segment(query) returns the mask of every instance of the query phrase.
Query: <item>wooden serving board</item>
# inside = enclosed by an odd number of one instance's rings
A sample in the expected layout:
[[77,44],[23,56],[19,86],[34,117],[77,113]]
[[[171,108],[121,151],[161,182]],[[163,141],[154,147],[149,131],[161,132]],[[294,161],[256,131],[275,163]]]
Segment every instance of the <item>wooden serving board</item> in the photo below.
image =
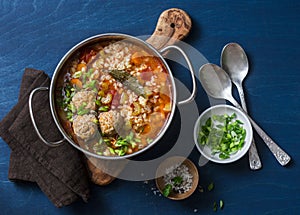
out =
[[[189,33],[191,29],[192,24],[191,19],[188,14],[184,11],[180,9],[175,8],[171,8],[162,12],[159,18],[155,29],[153,33],[146,41],[148,43],[158,50],[170,45],[174,44],[180,40],[183,40]],[[98,185],[108,185],[114,180],[117,175],[119,175],[126,165],[128,160],[120,160],[116,161],[106,160],[102,160],[90,157],[87,157],[86,161],[91,180],[94,183]]]

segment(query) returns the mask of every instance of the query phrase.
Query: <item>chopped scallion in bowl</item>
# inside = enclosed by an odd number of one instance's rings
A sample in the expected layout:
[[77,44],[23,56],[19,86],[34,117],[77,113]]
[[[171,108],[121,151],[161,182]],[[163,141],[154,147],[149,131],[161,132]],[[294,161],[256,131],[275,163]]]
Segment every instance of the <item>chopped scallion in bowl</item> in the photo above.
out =
[[229,105],[216,105],[218,106],[213,106],[204,111],[199,117],[195,125],[194,132],[194,140],[197,147],[201,154],[206,158],[214,162],[219,163],[228,163],[233,162],[241,158],[248,150],[251,144],[252,140],[253,133],[252,128],[250,122],[247,117],[243,112],[236,108]]

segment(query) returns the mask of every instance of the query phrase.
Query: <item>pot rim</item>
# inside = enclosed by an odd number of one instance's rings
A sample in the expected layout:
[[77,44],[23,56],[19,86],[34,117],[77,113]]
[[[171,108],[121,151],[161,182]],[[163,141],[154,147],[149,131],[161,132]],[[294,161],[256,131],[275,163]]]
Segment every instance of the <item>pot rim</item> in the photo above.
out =
[[[159,141],[165,133],[169,127],[172,121],[174,115],[177,102],[177,93],[174,78],[172,73],[168,65],[165,60],[162,56],[157,49],[156,49],[150,44],[136,37],[130,35],[119,33],[105,33],[95,35],[83,40],[72,47],[61,59],[57,65],[53,74],[51,81],[49,93],[50,108],[52,116],[56,125],[60,132],[67,141],[74,147],[82,152],[86,155],[97,158],[105,160],[121,160],[133,157],[138,155],[144,152],[149,149]],[[135,41],[145,46],[155,53],[156,56],[160,58],[169,73],[172,87],[172,106],[170,114],[167,120],[163,126],[159,133],[154,140],[142,149],[136,152],[122,156],[108,156],[98,155],[87,150],[81,147],[68,135],[63,127],[60,122],[55,106],[55,95],[54,93],[56,85],[57,80],[61,70],[67,60],[82,47],[87,46],[91,44],[104,37],[114,37],[128,39]]]

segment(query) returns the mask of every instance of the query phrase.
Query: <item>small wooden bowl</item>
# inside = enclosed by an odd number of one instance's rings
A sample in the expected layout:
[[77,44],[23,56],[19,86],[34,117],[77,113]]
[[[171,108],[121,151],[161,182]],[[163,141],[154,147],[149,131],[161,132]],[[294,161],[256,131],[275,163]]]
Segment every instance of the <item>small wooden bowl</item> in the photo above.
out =
[[191,195],[196,189],[198,185],[199,177],[198,171],[197,168],[192,161],[184,157],[176,156],[167,159],[162,162],[159,166],[156,172],[156,186],[162,194],[165,186],[165,183],[163,177],[165,175],[166,169],[179,163],[183,164],[188,167],[189,171],[192,175],[193,176],[192,185],[191,189],[184,193],[177,193],[172,191],[167,198],[174,200],[181,200],[185,199]]

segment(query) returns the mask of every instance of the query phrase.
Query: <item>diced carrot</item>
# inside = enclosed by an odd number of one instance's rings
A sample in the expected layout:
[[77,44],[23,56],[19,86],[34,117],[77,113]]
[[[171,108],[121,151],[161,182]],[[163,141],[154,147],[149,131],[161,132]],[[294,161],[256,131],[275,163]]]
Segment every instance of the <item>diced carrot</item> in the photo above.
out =
[[162,103],[159,105],[159,109],[162,110],[163,110],[164,106],[165,106],[164,103]]
[[143,132],[143,134],[146,134],[150,132],[151,130],[151,126],[148,124],[147,123],[144,127]]
[[103,83],[101,85],[101,89],[105,92],[109,90],[109,85],[110,85],[109,81],[103,81]]
[[77,71],[82,71],[84,67],[85,70],[86,68],[86,64],[85,63],[81,63],[77,65]]
[[166,95],[170,95],[171,94],[171,90],[169,85],[168,84],[164,84],[166,85],[161,86],[160,91],[159,91],[162,96],[162,94]]
[[149,60],[148,64],[151,68],[153,71],[157,69],[156,68],[161,65],[160,62],[157,57],[153,56],[149,58]]
[[167,79],[167,74],[163,72],[160,72],[156,74],[157,78],[157,82],[160,83],[165,83]]
[[71,79],[70,83],[73,85],[74,85],[78,88],[81,89],[82,87],[82,82],[77,78],[73,78],[75,79]]
[[170,102],[170,97],[167,95],[163,93],[160,93],[160,97],[163,101],[163,103],[167,103]]
[[167,103],[166,103],[163,109],[163,111],[168,112],[172,111],[171,110],[171,103],[169,102]]
[[144,62],[148,60],[146,59],[149,54],[147,52],[143,51],[137,51],[139,52],[135,52],[131,57],[131,62],[136,65],[141,65],[139,64],[146,63]]

